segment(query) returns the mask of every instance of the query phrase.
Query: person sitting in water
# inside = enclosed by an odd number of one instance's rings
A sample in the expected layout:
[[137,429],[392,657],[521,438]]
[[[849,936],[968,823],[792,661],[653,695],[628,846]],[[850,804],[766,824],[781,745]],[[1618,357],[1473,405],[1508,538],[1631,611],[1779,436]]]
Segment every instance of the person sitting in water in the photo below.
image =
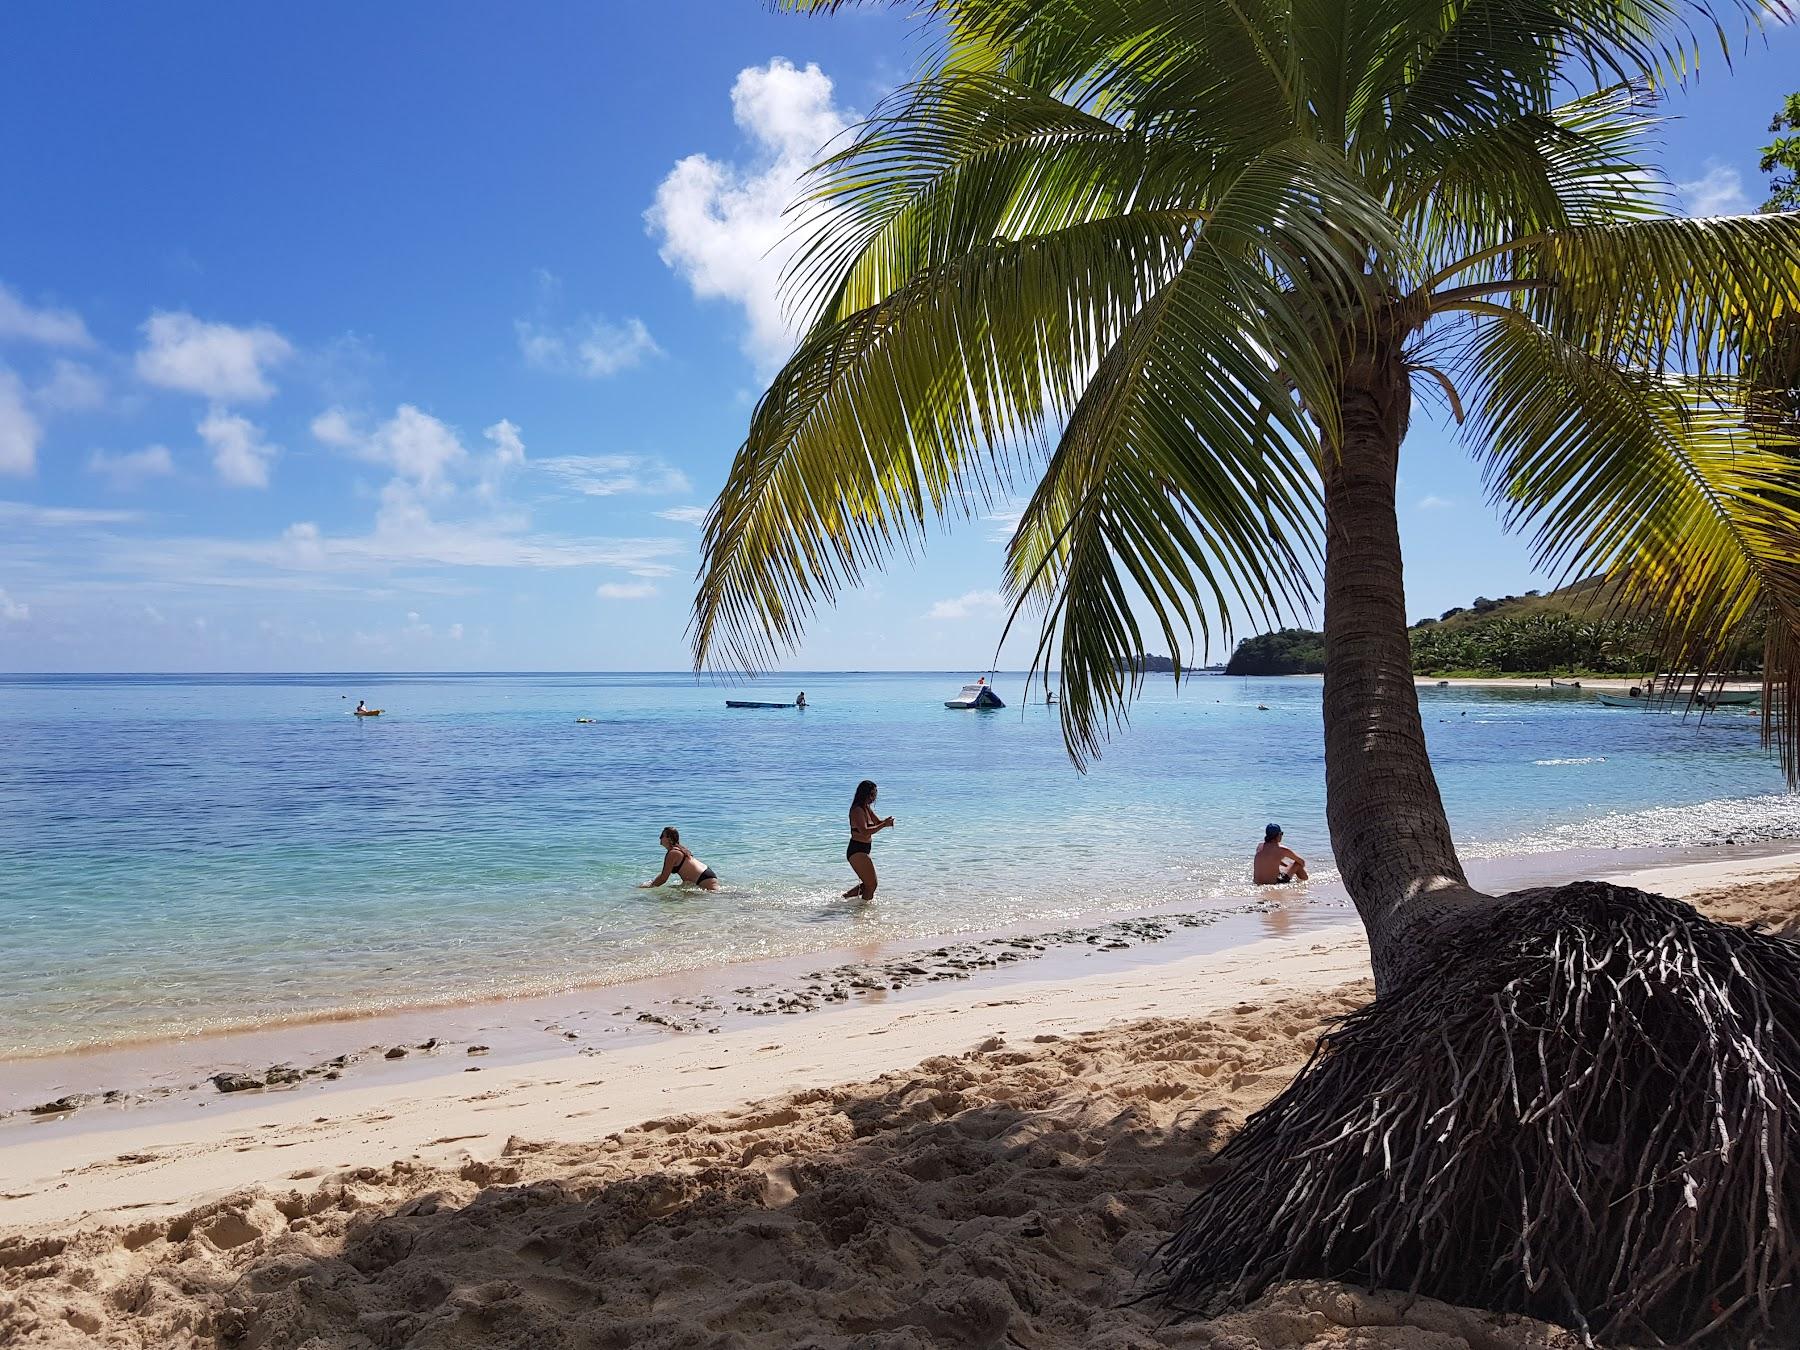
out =
[[796,701],[796,707],[803,708],[807,706],[806,696],[802,690],[798,695]]
[[1277,823],[1266,825],[1264,842],[1256,849],[1253,862],[1253,883],[1259,885],[1273,885],[1308,880],[1308,875],[1305,860],[1282,843],[1283,831]]
[[696,886],[707,891],[719,890],[720,882],[714,871],[680,843],[679,832],[673,827],[666,827],[659,836],[659,842],[666,851],[662,870],[654,880],[639,885],[640,889],[660,887],[673,876],[683,883]]

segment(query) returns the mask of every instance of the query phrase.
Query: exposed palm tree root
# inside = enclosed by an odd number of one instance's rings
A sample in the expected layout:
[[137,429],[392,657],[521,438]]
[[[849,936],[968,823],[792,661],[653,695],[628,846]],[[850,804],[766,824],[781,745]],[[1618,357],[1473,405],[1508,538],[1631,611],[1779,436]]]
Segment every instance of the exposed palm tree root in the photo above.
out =
[[1430,971],[1352,1015],[1326,1037],[1292,1086],[1252,1118],[1218,1157],[1230,1170],[1191,1206],[1178,1232],[1159,1250],[1156,1292],[1179,1311],[1218,1313],[1288,1278],[1322,1276],[1564,1322],[1608,1342],[1800,1345],[1800,942],[1713,921],[1677,901],[1593,882],[1510,897],[1446,940]]

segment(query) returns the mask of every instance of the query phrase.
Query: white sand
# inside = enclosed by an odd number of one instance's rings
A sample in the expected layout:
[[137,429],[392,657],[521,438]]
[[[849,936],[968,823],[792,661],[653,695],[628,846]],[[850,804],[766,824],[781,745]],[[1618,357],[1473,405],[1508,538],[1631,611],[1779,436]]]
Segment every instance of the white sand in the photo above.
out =
[[[858,1006],[632,1048],[466,1072],[461,1062],[424,1081],[267,1094],[244,1106],[108,1117],[56,1134],[9,1128],[0,1143],[0,1345],[236,1345],[337,1350],[377,1346],[1027,1346],[1494,1346],[1568,1344],[1547,1328],[1325,1286],[1291,1287],[1241,1315],[1171,1331],[1128,1302],[1134,1271],[1205,1177],[1205,1150],[1291,1077],[1324,1020],[1369,996],[1361,930],[1348,926],[1079,978],[960,986],[898,1004]],[[1774,919],[1800,912],[1800,854],[1751,862],[1736,858],[1631,876],[1630,883],[1679,895],[1731,884],[1721,916]]]

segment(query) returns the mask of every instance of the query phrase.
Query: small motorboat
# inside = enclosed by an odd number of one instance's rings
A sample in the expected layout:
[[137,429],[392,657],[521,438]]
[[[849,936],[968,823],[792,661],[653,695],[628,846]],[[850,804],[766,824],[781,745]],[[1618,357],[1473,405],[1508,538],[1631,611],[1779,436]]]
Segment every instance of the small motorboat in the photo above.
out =
[[1640,708],[1646,706],[1652,701],[1644,696],[1626,697],[1601,693],[1596,693],[1595,698],[1603,706],[1615,708]]
[[954,710],[977,709],[998,709],[1006,706],[985,679],[981,679],[974,683],[964,685],[958,697],[945,701],[945,707]]
[[778,702],[756,701],[726,700],[726,707],[734,709],[789,709],[801,706],[794,702]]

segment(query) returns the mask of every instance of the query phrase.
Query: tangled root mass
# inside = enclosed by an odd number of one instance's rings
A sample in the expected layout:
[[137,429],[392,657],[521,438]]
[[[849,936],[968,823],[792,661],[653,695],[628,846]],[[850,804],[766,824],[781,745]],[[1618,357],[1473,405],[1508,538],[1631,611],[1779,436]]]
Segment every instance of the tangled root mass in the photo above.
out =
[[1800,943],[1706,919],[1685,903],[1592,882],[1511,897],[1443,940],[1441,960],[1329,1032],[1294,1084],[1249,1122],[1218,1157],[1229,1171],[1197,1200],[1159,1253],[1156,1291],[1180,1312],[1212,1314],[1251,1299],[1282,1279],[1321,1276],[1563,1322],[1610,1343],[1800,1345],[1800,1171]]

